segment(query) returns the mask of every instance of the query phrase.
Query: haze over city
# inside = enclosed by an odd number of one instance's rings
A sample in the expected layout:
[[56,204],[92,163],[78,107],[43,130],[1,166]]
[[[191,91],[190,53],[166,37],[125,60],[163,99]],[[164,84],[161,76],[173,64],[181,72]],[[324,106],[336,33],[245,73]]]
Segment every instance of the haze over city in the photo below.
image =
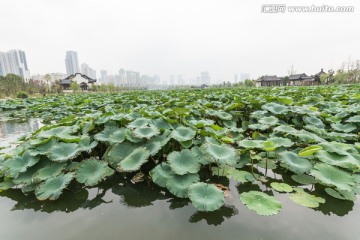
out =
[[[109,74],[116,74],[122,68],[152,75],[158,74],[163,82],[171,76],[180,74],[187,79],[194,78],[204,71],[209,71],[213,82],[219,79],[223,81],[232,81],[235,74],[248,73],[253,79],[265,74],[285,75],[292,64],[298,72],[316,73],[321,69],[336,69],[341,67],[343,61],[360,59],[359,49],[360,33],[353,28],[357,22],[357,11],[360,7],[358,1],[325,1],[329,5],[350,5],[355,7],[355,13],[287,13],[267,14],[261,12],[261,6],[269,1],[237,1],[229,0],[167,1],[163,0],[105,1],[91,0],[86,2],[74,0],[55,1],[37,0],[33,1],[17,0],[3,0],[0,12],[0,25],[2,30],[1,51],[12,49],[25,50],[31,74],[57,72],[66,73],[64,61],[66,50],[78,51],[80,63],[86,63],[96,70],[99,78],[101,70],[107,70]],[[291,1],[292,5],[301,4],[324,4],[322,1]]]

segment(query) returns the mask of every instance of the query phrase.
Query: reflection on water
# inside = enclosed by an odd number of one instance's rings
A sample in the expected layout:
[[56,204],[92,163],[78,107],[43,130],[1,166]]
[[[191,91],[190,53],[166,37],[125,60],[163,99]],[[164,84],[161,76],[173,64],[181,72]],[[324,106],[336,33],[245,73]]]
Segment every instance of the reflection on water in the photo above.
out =
[[[240,184],[223,177],[210,179],[211,181],[228,186],[230,191],[225,204],[219,210],[212,212],[201,212],[196,210],[188,199],[176,198],[163,189],[148,181],[139,182],[134,184],[120,175],[115,175],[95,187],[86,188],[73,181],[57,201],[38,201],[33,194],[24,195],[19,188],[0,192],[0,213],[1,239],[11,240],[26,239],[30,240],[47,239],[59,240],[68,239],[90,240],[107,239],[167,239],[223,239],[242,239],[246,240],[259,239],[292,239],[296,240],[309,239],[357,239],[360,216],[359,199],[355,203],[348,201],[342,201],[328,196],[322,188],[313,188],[315,194],[326,199],[326,203],[315,209],[309,209],[296,204],[289,199],[287,194],[273,193],[268,186],[276,177],[275,173],[269,172],[275,178],[269,177],[268,182],[260,186],[249,183],[245,184]],[[261,190],[275,196],[284,205],[279,215],[268,217],[259,216],[249,210],[239,201],[239,194],[246,191],[255,190]],[[15,121],[0,122],[0,144],[7,144],[24,134],[37,129],[41,126],[38,120],[30,120],[24,123],[19,123]],[[282,172],[278,174],[287,182],[296,185],[291,179],[289,174]]]
[[38,129],[43,126],[42,125],[39,119],[28,119],[26,120],[18,118],[11,117],[14,112],[0,112],[0,148],[5,147],[14,142],[24,135],[30,133]]

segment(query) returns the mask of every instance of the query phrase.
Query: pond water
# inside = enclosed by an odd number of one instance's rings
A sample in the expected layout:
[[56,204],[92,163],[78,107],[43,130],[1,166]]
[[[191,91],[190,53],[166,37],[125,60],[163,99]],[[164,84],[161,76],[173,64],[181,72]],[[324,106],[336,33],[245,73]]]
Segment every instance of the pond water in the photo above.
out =
[[[286,194],[279,194],[275,193],[275,197],[283,203],[283,209],[278,215],[267,217],[260,216],[246,208],[239,200],[239,192],[255,189],[253,185],[235,183],[231,181],[229,195],[226,199],[226,205],[214,212],[205,213],[197,211],[187,200],[175,198],[158,187],[146,181],[134,184],[130,180],[117,175],[100,184],[97,188],[81,188],[74,183],[65,191],[58,201],[39,201],[32,195],[26,196],[18,189],[5,191],[0,193],[0,225],[1,239],[8,240],[76,239],[80,240],[145,239],[149,240],[190,239],[242,239],[247,240],[258,239],[284,239],[301,240],[306,239],[347,240],[359,239],[360,207],[359,199],[355,202],[343,201],[321,195],[326,198],[326,203],[321,205],[318,209],[309,209],[296,204],[290,200]],[[35,130],[42,125],[38,120],[33,119],[23,123],[15,121],[0,121],[0,147],[14,141],[21,135]],[[221,178],[217,181],[226,181]]]

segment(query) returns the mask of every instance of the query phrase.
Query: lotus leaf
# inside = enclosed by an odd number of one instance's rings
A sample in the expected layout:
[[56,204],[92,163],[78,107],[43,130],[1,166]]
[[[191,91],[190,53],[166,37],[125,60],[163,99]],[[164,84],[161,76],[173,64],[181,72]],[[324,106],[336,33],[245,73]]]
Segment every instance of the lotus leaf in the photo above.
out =
[[191,151],[187,149],[183,149],[183,150],[179,152],[175,151],[170,153],[167,158],[169,165],[175,174],[182,175],[189,173],[197,173],[200,169],[200,162],[198,162],[195,154]]
[[318,182],[314,177],[304,174],[301,174],[297,175],[292,175],[291,177],[294,181],[299,183],[302,184],[308,185],[310,184],[314,184]]
[[352,191],[352,187],[354,186],[354,180],[352,176],[348,173],[333,166],[327,165],[322,163],[320,164],[316,164],[312,170],[311,171],[311,175],[323,183],[335,186],[340,190]]
[[62,173],[66,166],[66,163],[60,163],[54,162],[49,165],[45,167],[40,169],[33,175],[33,179],[36,181],[43,181],[57,176]]
[[135,128],[135,130],[133,132],[134,136],[138,138],[142,138],[149,139],[152,137],[160,134],[160,131],[155,127],[137,127],[139,128]]
[[48,154],[49,158],[54,161],[62,162],[73,159],[74,158],[78,155],[79,151],[79,145],[75,143],[58,143],[57,145],[53,146]]
[[342,190],[338,190],[330,188],[326,188],[325,191],[326,193],[335,198],[342,200],[356,201],[356,195],[354,193]]
[[331,124],[331,126],[334,130],[342,132],[349,133],[357,129],[356,125],[352,124],[345,124],[345,125],[338,123],[340,124]]
[[263,141],[259,140],[241,140],[238,144],[239,146],[244,148],[249,149],[257,148],[262,149],[263,145],[262,147]]
[[2,164],[8,168],[7,171],[10,177],[16,178],[19,174],[20,173],[24,172],[30,167],[34,165],[39,162],[40,158],[35,156],[35,157],[30,155],[29,152],[25,152],[22,156],[18,156],[14,159],[10,159],[2,163]]
[[300,157],[304,157],[312,155],[318,151],[322,149],[322,147],[320,146],[315,145],[307,147],[306,148],[301,150],[298,154]]
[[240,198],[241,202],[247,206],[247,208],[254,211],[258,214],[263,216],[267,216],[274,215],[280,212],[282,207],[280,202],[274,197],[267,194],[263,192],[255,191],[250,191],[248,192],[244,192],[240,194]]
[[153,182],[160,186],[161,187],[166,187],[166,184],[169,177],[174,174],[168,164],[163,162],[159,165],[158,165],[150,171],[150,175],[152,178]]
[[47,200],[45,199],[54,200],[58,199],[62,192],[68,185],[72,180],[74,177],[74,173],[68,173],[66,174],[62,174],[53,178],[48,179],[37,187],[35,191],[35,196],[36,194],[37,199],[42,200]]
[[355,115],[357,116],[353,116],[346,120],[346,122],[359,123],[360,123],[360,115]]
[[213,158],[218,162],[221,164],[229,165],[234,166],[236,163],[236,152],[234,148],[229,145],[223,144],[219,145],[209,144],[206,147],[206,152]]
[[191,140],[195,137],[196,133],[197,132],[191,129],[192,128],[184,127],[181,126],[172,131],[171,137],[180,142]]
[[318,208],[320,203],[325,203],[325,199],[314,195],[312,195],[306,192],[301,188],[295,188],[293,189],[297,192],[290,194],[289,198],[296,203],[309,208]]
[[334,153],[328,152],[324,150],[321,150],[316,153],[316,157],[323,162],[328,164],[331,165],[338,166],[344,168],[350,169],[351,170],[355,170],[360,169],[360,160],[359,160],[355,158],[349,153],[346,155],[340,155],[336,153]]
[[75,176],[77,181],[86,185],[87,186],[93,186],[97,184],[104,179],[114,174],[114,170],[109,167],[108,166],[106,162],[97,160],[93,158],[89,159],[81,162],[81,163],[77,168]]
[[272,182],[270,185],[273,189],[279,192],[286,192],[288,193],[293,191],[293,188],[289,185],[285,183]]
[[266,125],[274,126],[274,125],[278,124],[279,120],[279,119],[273,116],[269,116],[271,117],[264,117],[260,119],[259,118],[259,123]]
[[171,193],[176,196],[180,198],[187,198],[188,196],[188,189],[190,185],[199,181],[199,176],[196,172],[195,174],[177,175],[176,174],[170,175],[167,181],[166,186]]
[[287,147],[287,148],[293,146],[294,144],[291,140],[287,138],[277,137],[272,137],[267,140],[271,141],[272,141],[272,142],[280,147],[280,146]]
[[134,151],[118,164],[118,168],[117,169],[122,172],[131,172],[139,170],[142,165],[147,161],[150,155],[150,153],[147,149],[143,147],[140,147],[134,150]]
[[190,185],[188,191],[188,195],[193,204],[198,210],[203,211],[213,211],[218,209],[223,205],[224,201],[224,193],[214,185],[200,182]]
[[137,119],[130,123],[127,127],[129,128],[133,128],[144,127],[150,124],[151,123],[150,119],[144,118],[137,118]]
[[310,171],[310,170],[312,167],[312,165],[307,159],[299,157],[296,153],[291,152],[287,151],[285,151],[279,154],[279,160],[284,163],[285,163],[287,168],[292,171],[298,174],[301,174]]

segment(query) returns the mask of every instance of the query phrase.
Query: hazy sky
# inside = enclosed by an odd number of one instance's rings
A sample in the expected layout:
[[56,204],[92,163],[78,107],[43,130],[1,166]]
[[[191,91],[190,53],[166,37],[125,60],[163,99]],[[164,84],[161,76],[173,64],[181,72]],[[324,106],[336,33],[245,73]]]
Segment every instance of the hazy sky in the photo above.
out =
[[[298,72],[313,74],[321,69],[338,68],[350,57],[354,60],[360,59],[360,2],[356,0],[281,0],[115,0],[0,0],[0,52],[12,49],[20,49],[25,51],[31,73],[66,72],[64,60],[66,50],[74,50],[78,52],[80,64],[85,62],[97,70],[97,75],[103,69],[114,75],[121,68],[136,70],[148,74],[159,74],[163,80],[167,80],[170,74],[182,74],[186,79],[195,77],[202,71],[209,71],[212,80],[233,80],[235,73],[250,73],[253,78],[266,74],[285,75],[292,64]],[[355,13],[288,13],[268,14],[261,13],[261,5],[270,3],[285,3],[289,5],[314,5],[355,6]]]

